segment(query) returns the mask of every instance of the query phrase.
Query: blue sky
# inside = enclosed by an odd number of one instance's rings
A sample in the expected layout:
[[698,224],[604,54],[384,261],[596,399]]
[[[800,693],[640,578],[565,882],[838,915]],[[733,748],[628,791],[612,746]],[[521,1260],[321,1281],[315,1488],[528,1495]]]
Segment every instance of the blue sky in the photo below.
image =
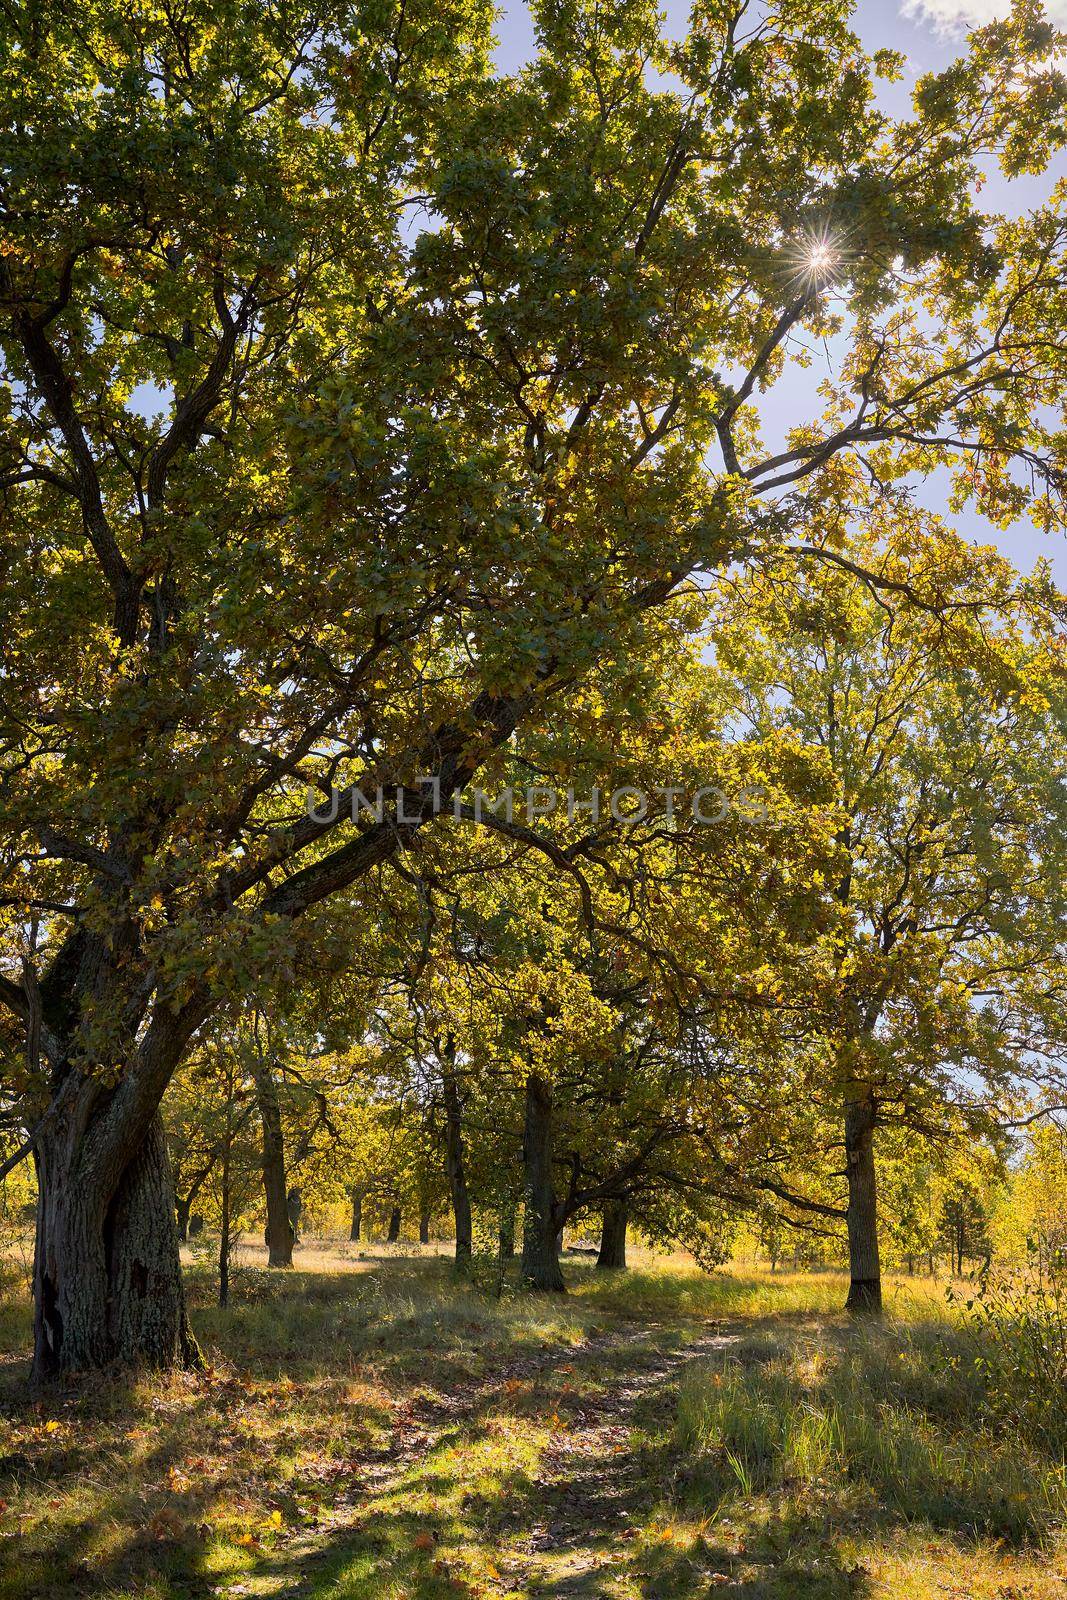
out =
[[[881,97],[887,110],[904,115],[910,107],[910,85],[926,72],[942,69],[964,49],[966,28],[1006,14],[1006,0],[858,0],[854,24],[868,50],[890,47],[906,57],[906,77],[901,83],[883,86]],[[1025,522],[1005,532],[995,531],[969,511],[954,519],[960,531],[977,543],[996,543],[1019,566],[1028,570],[1041,554],[1051,559],[1061,587],[1067,588],[1067,540],[1046,537]],[[773,445],[786,429],[822,409],[815,388],[828,369],[814,362],[809,369],[790,368],[761,403],[765,438]],[[998,171],[989,172],[981,200],[987,209],[1018,215],[1046,196],[1051,179],[1067,175],[1067,164],[1061,163],[1058,170],[1040,179],[1024,178],[1008,183]],[[498,28],[497,65],[506,72],[520,67],[534,49],[534,35],[527,6],[511,2],[503,7]],[[669,34],[684,33],[690,0],[668,0],[663,9]],[[944,477],[924,483],[921,498],[929,508],[947,513]],[[1067,29],[1067,0],[1045,0],[1051,20]]]

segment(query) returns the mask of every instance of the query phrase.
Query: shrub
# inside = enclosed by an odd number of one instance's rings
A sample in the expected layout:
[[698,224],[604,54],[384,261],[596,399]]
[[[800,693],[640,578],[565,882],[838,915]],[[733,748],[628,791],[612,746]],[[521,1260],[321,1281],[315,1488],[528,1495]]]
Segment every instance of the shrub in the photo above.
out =
[[947,1296],[961,1306],[964,1327],[969,1333],[969,1359],[981,1379],[986,1409],[998,1422],[1012,1426],[1027,1439],[1057,1453],[1067,1452],[1067,1290],[1062,1271],[1043,1264],[1035,1254],[1024,1268],[1014,1273],[985,1274],[973,1294],[966,1297],[950,1289]]

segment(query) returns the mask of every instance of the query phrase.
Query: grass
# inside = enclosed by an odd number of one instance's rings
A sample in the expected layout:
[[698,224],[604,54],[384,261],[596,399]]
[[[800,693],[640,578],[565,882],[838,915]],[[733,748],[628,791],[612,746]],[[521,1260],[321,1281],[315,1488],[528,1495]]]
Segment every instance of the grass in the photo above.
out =
[[456,1600],[456,1596],[621,1600],[675,1600],[731,1594],[750,1600],[930,1599],[947,1595],[1038,1600],[1064,1593],[1063,1524],[1067,1501],[1062,1461],[1021,1436],[1003,1437],[982,1392],[982,1369],[934,1286],[901,1282],[892,1290],[893,1317],[884,1328],[853,1328],[838,1314],[844,1283],[833,1274],[699,1273],[685,1260],[642,1258],[629,1274],[596,1274],[586,1262],[568,1268],[574,1291],[565,1298],[495,1297],[455,1280],[444,1258],[328,1247],[300,1252],[297,1272],[268,1274],[246,1250],[235,1274],[233,1305],[218,1311],[207,1266],[190,1265],[193,1320],[209,1361],[204,1372],[166,1380],[116,1375],[30,1397],[24,1387],[29,1322],[22,1266],[8,1265],[0,1308],[0,1600],[165,1600],[271,1594],[291,1600]]

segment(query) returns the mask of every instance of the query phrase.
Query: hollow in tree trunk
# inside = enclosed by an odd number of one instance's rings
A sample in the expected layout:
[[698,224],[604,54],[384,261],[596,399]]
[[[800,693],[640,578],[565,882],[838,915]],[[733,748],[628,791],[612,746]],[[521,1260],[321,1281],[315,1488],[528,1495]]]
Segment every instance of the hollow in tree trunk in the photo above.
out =
[[625,1201],[618,1200],[609,1202],[604,1206],[601,1243],[596,1265],[600,1269],[626,1269],[625,1249],[627,1226],[627,1207]]
[[527,1077],[523,1156],[525,1191],[525,1210],[521,1275],[530,1287],[540,1292],[563,1292],[565,1287],[558,1256],[559,1219],[552,1186],[552,1086],[538,1073],[532,1073]]
[[470,1265],[473,1246],[472,1215],[466,1179],[461,1100],[454,1062],[454,1043],[450,1035],[442,1057],[442,1076],[445,1113],[446,1169],[454,1216],[456,1265],[462,1272]]
[[869,1092],[847,1103],[844,1122],[846,1166],[848,1190],[847,1224],[850,1268],[850,1284],[846,1308],[857,1315],[880,1315],[882,1307],[874,1146],[875,1109],[873,1096]]
[[288,1209],[284,1145],[277,1087],[268,1062],[262,1061],[255,1075],[255,1091],[262,1129],[262,1174],[267,1213],[265,1239],[268,1249],[268,1263],[270,1267],[291,1268],[294,1233]]
[[34,1277],[34,1379],[39,1380],[120,1361],[161,1369],[199,1364],[199,1352],[188,1325],[178,1250],[174,1195],[162,1123],[158,1113],[150,1122],[146,1136],[111,1182],[99,1172],[91,1156],[91,1139],[78,1129],[75,1116],[56,1117],[40,1137],[35,1154],[39,1191]]

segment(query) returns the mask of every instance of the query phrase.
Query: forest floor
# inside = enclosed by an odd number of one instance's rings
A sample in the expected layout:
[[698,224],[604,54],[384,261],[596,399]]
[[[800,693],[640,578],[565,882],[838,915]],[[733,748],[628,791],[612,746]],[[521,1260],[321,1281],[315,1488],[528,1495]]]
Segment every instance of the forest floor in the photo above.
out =
[[26,1387],[29,1321],[23,1268],[10,1259],[0,1315],[0,1600],[194,1600],[210,1596],[277,1596],[292,1600],[535,1600],[677,1600],[734,1595],[749,1600],[925,1600],[933,1596],[1038,1600],[1066,1594],[1064,1465],[981,1422],[972,1351],[935,1284],[897,1283],[883,1328],[855,1328],[838,1313],[844,1282],[831,1274],[700,1273],[685,1261],[644,1258],[629,1273],[596,1273],[586,1259],[567,1259],[568,1296],[531,1298],[500,1287],[491,1267],[458,1284],[445,1258],[342,1247],[299,1250],[297,1271],[268,1273],[244,1250],[227,1311],[214,1308],[207,1262],[189,1266],[194,1324],[208,1363],[201,1373],[163,1380],[116,1375],[31,1396]]

